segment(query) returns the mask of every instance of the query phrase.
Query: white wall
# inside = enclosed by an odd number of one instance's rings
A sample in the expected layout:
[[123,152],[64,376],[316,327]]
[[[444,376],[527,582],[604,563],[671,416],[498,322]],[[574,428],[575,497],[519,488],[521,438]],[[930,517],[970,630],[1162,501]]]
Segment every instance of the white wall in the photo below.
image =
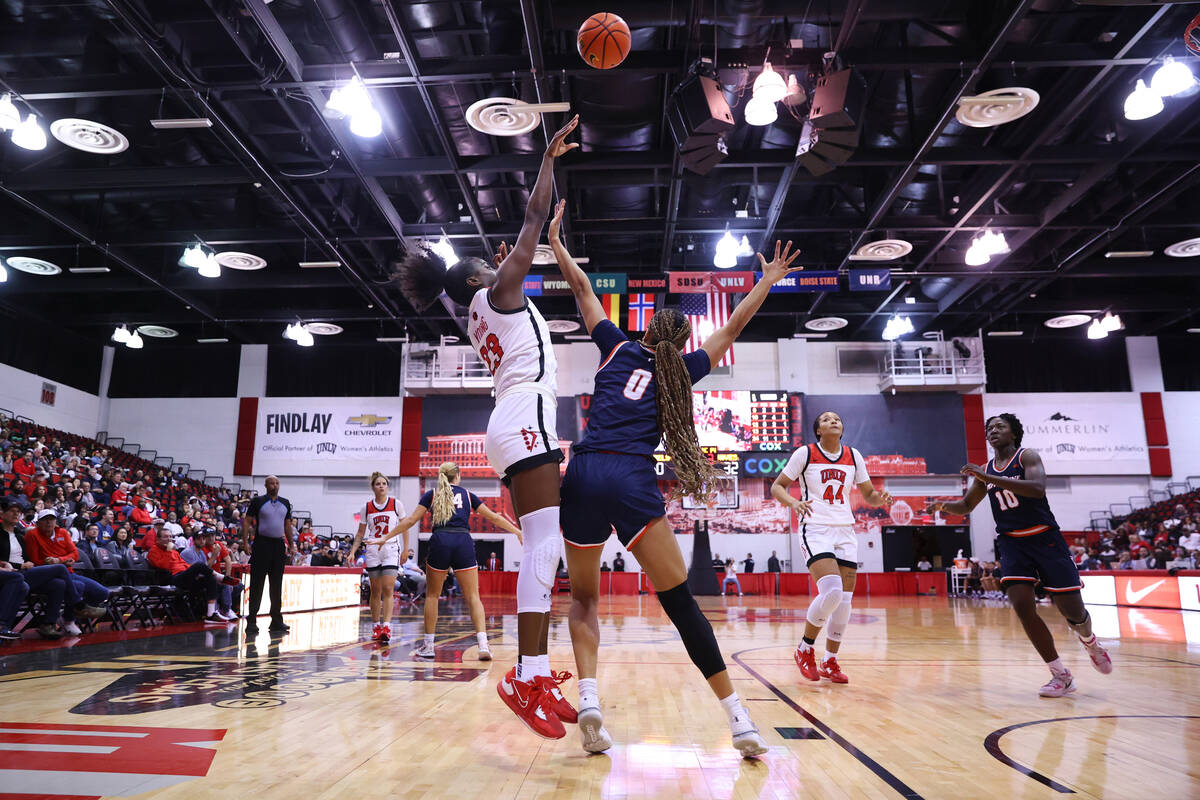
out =
[[122,437],[126,443],[138,443],[144,449],[157,451],[158,455],[171,457],[177,462],[186,462],[194,469],[205,469],[209,476],[221,476],[227,481],[234,481],[233,468],[237,429],[239,402],[237,398],[111,398],[109,402],[109,416],[105,429],[111,437]]
[[1200,392],[1163,392],[1163,404],[1172,464],[1173,481],[1183,481],[1189,476],[1200,475]]
[[[29,418],[42,425],[89,437],[96,435],[100,403],[98,396],[68,386],[4,364],[0,364],[0,407]],[[57,387],[54,406],[41,404],[42,386],[44,382],[54,383]]]

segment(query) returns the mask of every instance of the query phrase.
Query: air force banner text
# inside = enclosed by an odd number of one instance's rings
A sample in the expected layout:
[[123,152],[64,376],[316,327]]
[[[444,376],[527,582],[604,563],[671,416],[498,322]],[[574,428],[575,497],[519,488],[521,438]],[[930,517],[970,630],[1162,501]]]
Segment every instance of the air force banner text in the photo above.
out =
[[361,476],[377,469],[387,474],[395,474],[400,461],[402,398],[262,398],[258,404],[253,466],[255,473],[302,476]]

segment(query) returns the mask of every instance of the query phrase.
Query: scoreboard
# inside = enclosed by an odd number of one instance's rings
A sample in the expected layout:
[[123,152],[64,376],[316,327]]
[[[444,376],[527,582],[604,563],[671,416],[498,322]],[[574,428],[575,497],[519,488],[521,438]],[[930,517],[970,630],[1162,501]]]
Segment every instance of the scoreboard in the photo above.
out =
[[781,451],[789,448],[791,443],[791,413],[788,392],[750,392],[751,449],[762,451]]

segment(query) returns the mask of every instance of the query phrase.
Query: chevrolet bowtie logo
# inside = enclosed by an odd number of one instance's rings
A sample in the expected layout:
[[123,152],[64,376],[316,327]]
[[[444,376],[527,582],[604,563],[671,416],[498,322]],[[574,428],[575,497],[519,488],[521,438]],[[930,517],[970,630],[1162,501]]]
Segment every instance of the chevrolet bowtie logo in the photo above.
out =
[[348,418],[346,424],[352,424],[367,427],[374,427],[377,425],[390,423],[392,417],[388,416],[377,416],[373,414],[366,414]]

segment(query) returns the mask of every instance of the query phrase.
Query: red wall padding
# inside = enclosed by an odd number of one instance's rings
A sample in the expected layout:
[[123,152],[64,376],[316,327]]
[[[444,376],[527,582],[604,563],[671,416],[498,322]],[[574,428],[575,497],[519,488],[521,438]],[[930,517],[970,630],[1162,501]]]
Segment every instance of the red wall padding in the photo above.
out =
[[234,475],[253,476],[254,448],[259,398],[255,397],[240,398],[239,409],[239,415],[235,448]]
[[978,394],[966,394],[962,396],[963,402],[965,437],[967,448],[967,460],[973,464],[983,464],[988,459],[984,426],[983,397]]
[[400,477],[415,477],[419,475],[420,457],[422,438],[421,434],[423,405],[423,398],[417,397],[406,397],[404,401],[401,437],[401,448]]
[[1152,419],[1161,420],[1165,418],[1162,401],[1161,393],[1155,392],[1142,392],[1141,397],[1144,417],[1147,421]]
[[1151,476],[1156,477],[1170,477],[1173,475],[1170,456],[1170,450],[1166,447],[1149,447],[1149,459],[1151,472]]
[[1158,419],[1158,420],[1147,418],[1145,421],[1145,429],[1148,446],[1166,447],[1168,444],[1167,432],[1165,420]]

